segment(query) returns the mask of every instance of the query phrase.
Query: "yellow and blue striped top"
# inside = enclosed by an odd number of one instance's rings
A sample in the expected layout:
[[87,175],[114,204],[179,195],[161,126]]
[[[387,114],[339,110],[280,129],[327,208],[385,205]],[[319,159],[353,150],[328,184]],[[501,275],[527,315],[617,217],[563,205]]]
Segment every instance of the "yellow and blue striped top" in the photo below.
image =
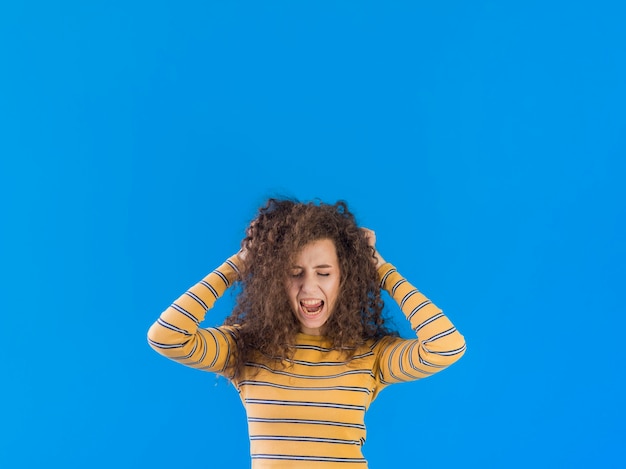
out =
[[[382,288],[386,290],[399,305],[418,337],[413,340],[390,336],[363,344],[349,361],[340,350],[335,350],[323,336],[297,335],[292,357],[277,368],[271,361],[256,360],[247,364],[241,376],[234,383],[247,412],[252,469],[273,468],[367,468],[367,463],[361,451],[366,435],[364,420],[366,410],[382,389],[390,384],[415,380],[432,375],[458,360],[465,351],[465,340],[443,312],[401,276],[391,264],[385,263],[378,270]],[[148,342],[156,351],[173,360],[195,368],[230,376],[236,344],[237,326],[199,327],[207,312],[238,276],[237,256],[233,256],[186,292],[165,310],[149,330]]]

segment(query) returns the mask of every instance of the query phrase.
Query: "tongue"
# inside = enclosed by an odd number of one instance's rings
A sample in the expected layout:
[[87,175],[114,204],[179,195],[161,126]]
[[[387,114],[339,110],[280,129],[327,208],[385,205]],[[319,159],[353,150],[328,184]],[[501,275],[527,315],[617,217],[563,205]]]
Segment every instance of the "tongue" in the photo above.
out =
[[319,302],[319,303],[312,305],[302,305],[305,310],[310,313],[316,312],[320,309],[321,309],[323,302]]

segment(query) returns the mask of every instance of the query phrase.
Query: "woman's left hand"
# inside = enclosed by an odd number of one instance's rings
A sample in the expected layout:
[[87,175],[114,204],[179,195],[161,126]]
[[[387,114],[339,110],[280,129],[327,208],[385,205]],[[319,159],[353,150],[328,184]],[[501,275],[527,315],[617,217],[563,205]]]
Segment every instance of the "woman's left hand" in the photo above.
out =
[[374,231],[365,227],[361,227],[362,232],[364,233],[369,246],[373,249],[374,258],[373,261],[375,262],[376,268],[378,268],[383,265],[386,261],[382,257],[376,249],[376,235]]

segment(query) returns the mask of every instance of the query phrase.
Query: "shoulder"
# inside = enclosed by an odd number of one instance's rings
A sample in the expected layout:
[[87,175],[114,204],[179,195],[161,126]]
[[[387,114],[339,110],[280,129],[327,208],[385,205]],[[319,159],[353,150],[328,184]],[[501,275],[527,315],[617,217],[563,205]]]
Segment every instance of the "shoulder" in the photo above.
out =
[[215,327],[210,327],[206,328],[207,331],[221,335],[236,340],[238,339],[241,327],[238,323],[234,325],[223,325]]
[[382,350],[393,344],[402,342],[406,340],[396,335],[390,334],[377,339],[370,339],[367,343],[370,349],[375,352]]

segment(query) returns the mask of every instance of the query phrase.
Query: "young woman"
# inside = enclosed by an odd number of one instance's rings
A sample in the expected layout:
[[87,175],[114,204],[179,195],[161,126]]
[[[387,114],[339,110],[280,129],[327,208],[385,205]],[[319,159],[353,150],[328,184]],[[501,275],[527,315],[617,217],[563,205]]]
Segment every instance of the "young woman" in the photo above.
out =
[[[186,292],[161,314],[148,333],[149,344],[158,352],[183,364],[227,377],[238,391],[248,416],[252,468],[367,468],[361,449],[365,441],[364,415],[370,404],[386,385],[424,378],[442,370],[460,358],[466,349],[464,339],[443,312],[402,277],[375,249],[375,232],[360,227],[344,202],[330,204],[270,199],[249,226],[240,251]],[[220,327],[199,328],[206,313],[225,290],[238,281],[241,289],[233,312]],[[397,302],[418,337],[404,340],[385,327],[381,288]]]

